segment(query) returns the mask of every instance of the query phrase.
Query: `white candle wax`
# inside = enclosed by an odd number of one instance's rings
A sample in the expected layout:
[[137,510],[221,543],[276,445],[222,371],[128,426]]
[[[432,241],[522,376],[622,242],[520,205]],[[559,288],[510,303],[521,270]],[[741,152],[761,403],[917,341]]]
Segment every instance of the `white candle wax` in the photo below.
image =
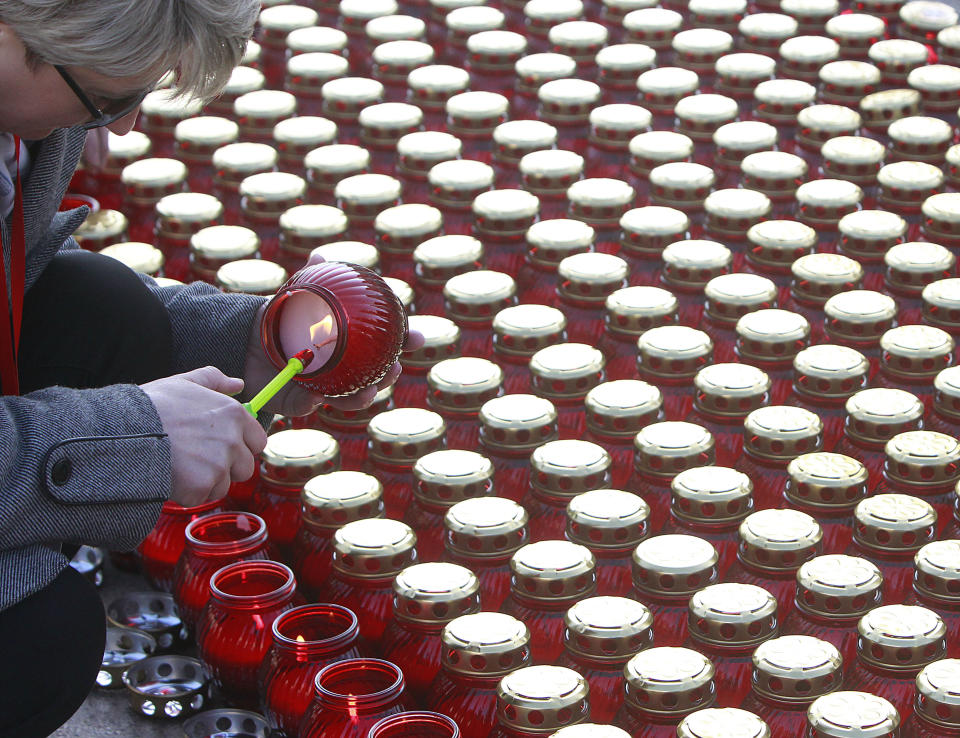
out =
[[314,360],[305,368],[304,373],[311,373],[323,367],[332,355],[336,347],[338,335],[337,322],[328,302],[318,295],[304,291],[293,292],[284,302],[279,320],[280,351],[288,358],[305,349],[310,349],[314,354]]

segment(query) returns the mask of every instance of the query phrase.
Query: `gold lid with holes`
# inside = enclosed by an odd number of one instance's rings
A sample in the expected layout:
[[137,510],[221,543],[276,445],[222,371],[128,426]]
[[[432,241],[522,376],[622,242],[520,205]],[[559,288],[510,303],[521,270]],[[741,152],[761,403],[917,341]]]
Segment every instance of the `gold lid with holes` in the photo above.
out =
[[406,103],[378,103],[364,108],[359,112],[358,119],[361,130],[361,142],[370,148],[379,149],[394,149],[399,138],[406,134],[417,131],[422,122],[423,113],[419,107]]
[[571,498],[584,492],[609,486],[612,461],[610,454],[603,447],[588,441],[570,439],[550,441],[536,448],[530,457],[531,477],[531,485],[535,493],[551,498]]
[[695,391],[694,404],[697,409],[708,414],[736,418],[744,418],[751,412],[767,402],[770,388],[772,383],[768,375],[760,369],[747,364],[721,363],[703,367],[694,378]]
[[716,276],[704,286],[705,301],[704,306],[705,313],[713,320],[733,327],[741,317],[754,310],[770,308],[776,303],[777,288],[773,281],[765,277],[746,273],[732,273]]
[[630,710],[657,716],[680,716],[712,706],[716,699],[716,690],[714,682],[715,667],[707,657],[692,649],[676,647],[655,647],[642,651],[631,659],[623,669],[626,682],[626,703]]
[[378,214],[374,222],[374,226],[378,248],[388,253],[410,254],[417,245],[430,237],[435,237],[440,234],[443,224],[442,213],[434,207],[419,203],[408,203],[385,209]]
[[658,206],[646,206],[629,210],[620,218],[620,245],[626,252],[642,256],[659,257],[664,250],[665,246],[686,234],[689,228],[690,222],[686,214],[676,209]]
[[851,290],[836,294],[829,298],[824,305],[825,320],[824,329],[827,336],[832,340],[853,343],[859,345],[878,346],[881,337],[893,324],[898,311],[896,302],[889,295],[869,290]]
[[881,188],[878,200],[881,204],[905,212],[915,212],[921,209],[923,201],[936,194],[943,184],[944,176],[939,168],[931,164],[915,161],[901,161],[887,164],[878,171],[877,178]]
[[622,180],[609,178],[590,178],[575,182],[567,189],[566,196],[569,202],[568,211],[571,217],[595,225],[615,225],[634,199],[635,193],[634,188]]
[[152,148],[152,142],[146,134],[138,131],[132,131],[126,135],[120,136],[108,132],[107,141],[107,157],[103,170],[117,177],[126,165],[143,158],[147,158]]
[[543,121],[526,119],[503,122],[493,130],[493,141],[494,157],[499,161],[515,167],[526,154],[536,151],[552,149],[556,144],[558,133],[555,127]]
[[293,29],[286,37],[285,44],[293,55],[299,55],[305,53],[342,53],[348,42],[347,34],[338,29],[315,25],[304,28]]
[[903,552],[916,551],[934,539],[938,514],[930,504],[919,498],[902,494],[888,493],[875,495],[862,500],[854,510],[855,523],[852,538],[863,548],[888,552]]
[[926,242],[908,242],[895,245],[884,254],[885,269],[885,282],[891,291],[910,294],[919,294],[926,285],[941,278],[948,278],[953,271],[956,259],[949,250],[938,244]]
[[481,71],[487,74],[499,72],[507,74],[511,73],[517,60],[523,56],[527,48],[527,38],[521,34],[499,29],[478,30],[467,37],[465,45],[468,52],[466,63],[472,71]]
[[796,155],[778,151],[763,151],[749,154],[741,160],[740,167],[743,174],[743,184],[746,188],[762,192],[773,201],[782,202],[792,201],[799,185],[805,180],[808,166],[804,160]]
[[732,468],[712,466],[703,466],[688,469],[677,474],[671,482],[671,513],[680,520],[693,523],[728,524],[742,520],[753,508],[753,484],[748,476]]
[[585,678],[575,671],[557,666],[540,665],[521,668],[504,676],[497,687],[497,720],[502,729],[547,735],[564,726],[585,722],[589,716],[588,692],[589,686]]
[[475,216],[474,231],[481,238],[501,239],[506,238],[520,240],[539,215],[540,202],[538,197],[524,190],[518,189],[497,189],[482,193],[473,200],[472,209]]
[[433,452],[420,457],[414,464],[413,473],[415,482],[413,486],[414,496],[422,503],[430,506],[449,508],[461,501],[494,494],[493,479],[494,466],[490,460],[476,452],[450,449]]
[[695,141],[712,142],[714,134],[720,126],[735,120],[739,112],[735,99],[724,95],[708,93],[709,94],[689,95],[678,100],[674,108],[678,131],[685,134]]
[[311,98],[315,105],[321,95],[323,85],[330,80],[347,77],[350,69],[348,60],[342,55],[325,51],[317,51],[298,54],[289,58],[286,64],[286,73],[285,86],[287,91],[305,98]]
[[134,161],[123,168],[120,176],[132,201],[141,204],[154,204],[164,196],[179,191],[186,179],[187,166],[178,160],[167,158],[146,158]]
[[340,464],[340,455],[339,444],[333,436],[321,430],[303,429],[280,431],[269,436],[261,457],[261,476],[267,481],[284,486],[302,486],[305,482],[318,475],[336,471]]
[[650,537],[638,544],[632,555],[632,571],[634,585],[642,594],[675,598],[686,598],[703,587],[718,581],[718,555],[714,546],[705,540],[691,535],[675,534],[664,534]]
[[531,358],[529,364],[532,388],[536,394],[558,401],[584,398],[587,392],[604,380],[604,367],[606,361],[602,352],[595,348],[586,344],[574,343],[562,343],[548,346],[536,352]]
[[277,264],[259,259],[243,259],[226,263],[216,271],[216,285],[227,292],[271,296],[277,292],[287,280],[288,275],[285,269]]
[[708,226],[711,232],[735,240],[745,239],[749,228],[768,216],[771,210],[771,201],[764,193],[754,190],[738,188],[729,188],[714,191],[705,199],[703,205],[707,215]]
[[765,641],[755,651],[752,657],[753,665],[752,687],[757,693],[771,700],[796,705],[808,704],[821,695],[837,690],[842,682],[842,656],[831,642],[804,635],[787,635]]
[[[497,125],[505,121],[509,103],[502,94],[484,91],[469,91],[454,95],[447,100],[445,108],[447,116],[447,128],[450,133],[465,138],[485,137],[490,135]],[[496,33],[511,33],[509,32],[492,32]]]
[[598,51],[594,57],[598,70],[597,82],[605,89],[628,90],[635,89],[636,79],[644,72],[653,68],[656,61],[656,50],[647,44],[639,43],[610,44]]
[[915,568],[913,586],[917,593],[941,602],[955,603],[960,600],[960,541],[954,539],[934,541],[923,546],[914,557]]
[[921,726],[930,723],[945,730],[945,734],[955,732],[960,723],[960,660],[944,658],[927,665],[921,670],[916,679],[917,697],[915,708],[923,719]]
[[579,220],[567,219],[548,219],[533,224],[527,229],[525,237],[528,245],[527,259],[532,265],[547,270],[555,270],[561,261],[569,255],[591,251],[593,247],[595,232],[591,226]]
[[557,290],[560,297],[582,302],[596,303],[601,307],[608,296],[616,290],[627,286],[627,280],[629,273],[629,264],[623,259],[613,255],[598,252],[577,253],[566,257],[557,266],[558,279]]
[[820,179],[806,182],[798,187],[795,194],[799,207],[798,219],[814,227],[821,226],[836,226],[845,215],[858,209],[863,197],[863,191],[857,184],[841,179]]
[[478,239],[467,235],[445,235],[428,239],[417,246],[413,252],[416,274],[419,281],[427,285],[440,286],[459,274],[471,273],[479,268],[483,259],[484,251],[482,243]]
[[707,283],[716,277],[729,273],[733,259],[732,251],[720,242],[698,239],[688,239],[670,243],[662,250],[661,258],[663,263],[661,277],[666,284],[679,289],[702,291]]
[[98,248],[102,245],[124,239],[129,223],[128,218],[121,211],[109,209],[102,209],[97,212],[90,212],[77,229],[72,235],[79,245],[89,248]]
[[940,370],[952,364],[953,358],[954,341],[950,334],[936,327],[920,325],[907,325],[889,329],[880,338],[882,370],[897,377],[908,378],[918,382],[932,379]]
[[365,173],[347,177],[339,181],[334,188],[334,196],[339,207],[353,220],[372,223],[380,210],[398,204],[402,190],[402,183],[397,179],[383,174]]
[[712,138],[716,149],[716,161],[732,169],[738,169],[744,158],[752,153],[770,150],[776,146],[777,136],[777,129],[768,123],[760,121],[740,121],[722,125],[714,133]]
[[154,90],[148,93],[141,102],[141,109],[144,127],[150,132],[167,131],[172,130],[176,122],[197,116],[201,113],[203,101],[188,94],[179,95],[177,90],[167,88]]
[[908,74],[907,83],[911,88],[919,90],[922,96],[922,106],[925,112],[950,111],[956,107],[956,95],[960,85],[960,68],[954,66],[942,64],[929,64],[914,69]]
[[921,207],[923,218],[923,229],[925,235],[953,246],[957,243],[957,224],[960,224],[960,193],[946,192],[934,194],[924,200]]
[[480,442],[488,449],[500,452],[528,453],[541,444],[555,439],[557,435],[557,411],[551,401],[531,394],[511,394],[489,400],[480,408],[480,419],[481,423]]
[[787,499],[796,504],[821,509],[850,509],[867,496],[868,475],[865,467],[860,461],[841,454],[819,451],[801,455],[790,461],[787,468],[788,479],[784,492]]
[[839,400],[848,398],[858,391],[866,387],[869,369],[869,363],[864,355],[852,348],[831,344],[822,344],[806,348],[798,353],[793,359],[794,375],[794,389],[802,395],[815,399]]
[[659,7],[651,7],[647,6],[632,10],[624,15],[623,24],[628,41],[645,43],[658,50],[669,49],[672,36],[683,26],[683,16],[675,11]]
[[365,26],[365,33],[373,41],[384,42],[394,40],[413,40],[422,38],[425,34],[426,26],[424,20],[407,15],[388,15],[371,19]]
[[309,527],[325,529],[328,533],[356,520],[384,517],[383,490],[382,484],[374,476],[356,471],[334,471],[313,477],[304,484],[301,499],[303,519]]
[[863,97],[858,104],[865,128],[884,131],[891,122],[914,116],[919,113],[921,95],[917,90],[901,88],[874,92]]
[[922,292],[924,321],[955,334],[960,324],[960,278],[947,278],[932,282],[924,287]]
[[174,138],[177,144],[179,154],[188,159],[208,164],[213,153],[219,147],[235,142],[239,136],[239,126],[233,121],[227,118],[212,116],[199,116],[179,121],[174,130]]
[[747,232],[748,249],[745,256],[748,261],[762,269],[783,273],[788,273],[796,262],[805,256],[811,255],[817,243],[817,233],[813,228],[793,220],[770,220],[758,222],[751,226]]
[[815,86],[806,81],[795,79],[768,79],[757,84],[752,94],[756,101],[756,114],[758,118],[788,125],[795,125],[798,113],[803,109],[815,103],[817,92]]
[[663,400],[661,391],[655,386],[639,380],[624,379],[599,384],[588,392],[584,400],[586,424],[591,431],[606,437],[632,438],[642,428],[650,423],[662,420],[663,414],[662,410]]
[[610,489],[595,489],[577,495],[567,504],[567,516],[566,537],[571,541],[587,547],[594,551],[602,550],[625,551],[633,548],[647,536],[650,511],[649,505],[638,495],[620,490]]
[[797,141],[801,146],[818,151],[825,142],[834,137],[856,135],[862,121],[861,116],[857,111],[843,105],[831,104],[818,104],[804,109],[797,115]]
[[672,293],[662,288],[650,286],[634,286],[620,289],[610,294],[605,301],[605,327],[610,333],[625,338],[637,338],[646,331],[656,327],[674,324],[677,320],[678,300]]
[[440,361],[430,368],[427,375],[428,394],[427,399],[431,408],[437,411],[456,415],[469,414],[476,415],[483,403],[499,395],[502,390],[504,372],[497,364],[486,359],[471,357],[459,357]]
[[526,304],[506,308],[495,314],[493,322],[493,346],[496,353],[514,357],[531,357],[541,349],[565,340],[566,317],[556,308],[544,305]]
[[812,516],[798,510],[788,509],[765,509],[750,514],[740,525],[738,557],[743,563],[753,568],[771,572],[783,572],[794,571],[821,552],[823,536],[821,526]]
[[399,408],[378,414],[371,419],[367,427],[369,439],[368,445],[370,457],[377,462],[413,467],[415,460],[427,453],[438,450],[444,446],[446,427],[443,417],[433,411],[417,408]]
[[922,116],[912,116],[893,122],[887,130],[895,156],[906,160],[923,161],[934,164],[943,164],[947,150],[953,139],[953,129],[948,123],[937,118]]
[[701,164],[679,161],[662,164],[652,169],[649,174],[651,186],[651,203],[659,205],[663,205],[680,209],[698,209],[703,207],[703,203],[716,181],[716,176],[714,170]]
[[284,248],[299,252],[308,252],[317,245],[317,241],[324,242],[336,240],[346,233],[349,223],[348,219],[341,209],[319,204],[293,206],[281,215],[279,220]]
[[310,251],[311,255],[318,255],[323,257],[325,261],[339,261],[364,267],[373,271],[379,271],[379,253],[376,247],[370,244],[357,241],[337,241],[317,246]]
[[243,200],[243,208],[245,212],[279,216],[284,210],[299,204],[306,191],[306,183],[304,179],[296,175],[284,172],[264,172],[247,176],[240,182],[239,192]]
[[457,159],[436,163],[429,171],[427,176],[430,187],[430,200],[442,208],[452,208],[460,210],[469,210],[474,199],[479,194],[492,188],[494,183],[494,171],[491,166],[479,161]]
[[754,410],[744,419],[744,447],[747,452],[766,461],[788,461],[801,454],[816,451],[822,444],[823,423],[816,414],[800,407],[784,405],[769,405]]
[[542,83],[537,91],[537,96],[539,101],[538,116],[552,124],[567,125],[575,123],[586,123],[590,112],[600,100],[602,90],[596,83],[571,77],[572,78],[555,79]]
[[530,632],[524,623],[506,614],[491,612],[479,612],[458,617],[444,626],[441,636],[443,647],[441,651],[441,664],[444,669],[459,675],[481,677],[499,677],[531,663],[531,656],[529,648]]
[[312,187],[332,194],[337,183],[347,177],[366,171],[370,164],[371,154],[363,147],[347,144],[333,144],[317,148],[307,154],[304,158],[304,163],[308,179]]
[[715,64],[715,69],[718,79],[717,89],[736,95],[747,96],[752,92],[759,82],[772,79],[776,70],[776,61],[772,58],[763,54],[752,52],[736,52],[726,54],[718,58]]
[[845,406],[847,417],[845,424],[845,434],[853,440],[874,444],[884,444],[898,433],[918,428],[924,412],[923,403],[913,394],[900,389],[882,388],[869,388],[856,393],[848,399]]
[[769,727],[761,718],[751,712],[736,707],[700,709],[684,718],[677,727],[677,738],[770,738],[771,734]]
[[897,738],[900,734],[899,730],[900,718],[896,708],[886,699],[867,692],[851,691],[837,691],[823,696],[814,701],[807,712],[807,720],[813,735],[824,738]]
[[825,142],[821,148],[824,172],[834,178],[844,180],[863,186],[877,185],[877,177],[887,153],[885,147],[876,140],[860,136],[838,136]]
[[548,32],[548,39],[552,47],[559,52],[568,54],[581,63],[590,63],[598,51],[606,45],[608,34],[607,28],[602,24],[589,21],[577,20],[572,20],[559,23],[551,27]]
[[632,599],[621,597],[602,596],[584,599],[570,607],[565,616],[564,647],[569,654],[594,661],[625,664],[632,656],[654,644],[653,616],[646,606]]
[[896,604],[878,607],[865,614],[858,623],[858,658],[866,664],[889,670],[918,672],[920,668],[946,656],[946,627],[941,617],[927,608]]
[[923,487],[941,487],[945,485],[954,485],[960,478],[960,442],[955,437],[939,432],[924,430],[915,430],[897,434],[885,444],[885,473],[891,480],[912,486]]
[[431,64],[411,70],[407,76],[407,83],[410,99],[415,99],[417,104],[425,110],[440,112],[445,110],[446,101],[454,95],[466,91],[469,87],[469,73],[464,69],[450,65],[438,64]]
[[404,367],[414,367],[425,369],[434,365],[439,361],[450,358],[454,358],[459,355],[460,328],[452,321],[446,318],[430,315],[415,315],[408,318],[410,329],[420,332],[424,337],[424,344],[420,349],[402,354],[401,361]]
[[330,79],[321,86],[321,94],[323,101],[322,113],[325,117],[337,120],[355,120],[360,111],[364,108],[382,101],[384,96],[384,85],[375,79],[352,76]]
[[574,76],[577,68],[576,61],[567,55],[555,53],[539,53],[528,55],[517,60],[514,66],[517,92],[528,97],[536,97],[540,86],[548,81],[570,77]]
[[526,598],[555,601],[560,600],[576,601],[592,594],[596,588],[596,560],[592,552],[585,547],[568,541],[546,540],[525,545],[516,551],[510,560],[512,594]]
[[630,141],[628,147],[631,156],[629,166],[634,173],[641,176],[648,177],[653,168],[665,163],[689,161],[693,153],[694,145],[692,139],[684,134],[671,131],[649,131],[635,135]]
[[636,135],[650,130],[652,115],[647,109],[637,105],[619,103],[600,106],[591,110],[589,117],[590,127],[589,141],[605,149],[627,151],[630,142]]
[[478,580],[475,574],[465,567],[449,563],[432,562],[412,565],[402,570],[393,581],[393,614],[399,621],[435,626],[438,630],[443,625],[460,616],[480,611],[481,606]]
[[384,277],[384,280],[391,290],[400,300],[403,306],[404,311],[408,313],[412,307],[414,299],[414,291],[410,284],[403,280],[391,277]]
[[713,342],[705,332],[682,325],[669,325],[650,329],[637,339],[637,353],[638,368],[643,376],[680,378],[678,377],[693,377],[711,361],[713,350]]
[[448,316],[457,321],[482,323],[491,321],[493,316],[499,311],[516,303],[516,284],[511,276],[502,272],[487,270],[475,270],[451,276],[444,285],[443,290]]
[[903,241],[907,228],[907,222],[895,213],[882,210],[862,210],[845,215],[838,224],[840,239],[838,246],[839,251],[863,262],[880,262],[887,251]]
[[413,530],[405,523],[385,518],[369,518],[348,523],[334,532],[332,565],[335,572],[352,578],[392,580],[403,569],[417,562],[416,545],[417,537]]
[[809,322],[801,314],[781,309],[760,309],[743,315],[736,323],[737,340],[736,349],[739,356],[746,361],[754,360],[768,363],[779,362],[792,362],[793,357],[809,343],[810,327]]
[[132,241],[125,241],[106,246],[98,252],[103,255],[118,260],[136,273],[154,276],[159,274],[164,265],[165,259],[163,252],[159,249],[148,243]]
[[384,42],[376,45],[371,52],[372,68],[373,76],[390,84],[402,84],[406,82],[407,75],[414,69],[431,64],[434,60],[434,51],[431,45],[422,41],[410,39],[399,39]]
[[427,179],[431,169],[438,163],[459,159],[462,149],[462,143],[459,138],[441,131],[416,131],[402,136],[397,142],[397,174],[421,181]]
[[525,509],[511,500],[495,497],[477,497],[458,502],[449,509],[444,518],[445,537],[444,544],[448,552],[468,559],[504,558],[512,554],[529,541],[528,515]]
[[713,436],[706,428],[696,424],[680,421],[664,421],[646,426],[637,433],[634,439],[635,454],[634,461],[635,468],[642,473],[660,477],[671,478],[684,469],[713,463],[715,459],[715,444]]
[[689,635],[692,640],[700,644],[717,648],[743,648],[757,645],[778,634],[777,599],[765,589],[751,584],[721,583],[710,585],[694,593],[688,604]]
[[950,367],[939,372],[934,379],[934,408],[937,413],[952,419],[960,416],[960,367]]
[[564,196],[570,185],[582,175],[584,168],[584,158],[575,152],[562,150],[545,150],[528,153],[520,159],[519,168],[524,188],[541,197],[559,198]]
[[330,404],[322,404],[317,411],[317,416],[321,423],[336,428],[360,429],[365,428],[370,420],[378,414],[391,408],[393,404],[393,384],[376,393],[372,404],[368,408],[358,410],[354,409],[344,410]]
[[815,557],[804,563],[797,572],[797,589],[795,603],[800,610],[817,616],[847,620],[860,617],[881,603],[883,578],[878,566],[866,559],[848,555],[828,554]]

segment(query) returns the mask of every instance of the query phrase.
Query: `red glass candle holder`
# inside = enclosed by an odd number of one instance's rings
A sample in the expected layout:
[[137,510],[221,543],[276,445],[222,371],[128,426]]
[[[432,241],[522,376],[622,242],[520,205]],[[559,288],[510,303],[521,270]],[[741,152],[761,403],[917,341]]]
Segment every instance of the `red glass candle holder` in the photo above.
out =
[[411,711],[400,713],[384,718],[372,727],[367,738],[460,738],[460,731],[455,721],[447,716],[438,713],[423,711]]
[[381,380],[397,359],[406,339],[407,323],[402,303],[386,282],[372,271],[360,266],[339,262],[325,262],[304,268],[292,276],[267,305],[262,323],[261,339],[268,356],[278,369],[285,367],[290,356],[305,348],[312,350],[315,358],[294,381],[313,391],[328,395],[348,394]]
[[377,659],[351,659],[327,666],[318,673],[315,682],[315,695],[309,710],[300,725],[298,735],[302,738],[366,738],[371,728],[383,718],[405,710],[405,686],[402,671],[392,663]]
[[198,619],[210,596],[209,580],[214,572],[226,565],[238,561],[265,559],[271,558],[266,524],[258,515],[242,512],[225,512],[209,514],[196,519],[187,526],[185,533],[185,549],[177,564],[173,579],[173,594],[179,608],[182,620],[192,629],[196,626]]
[[284,613],[274,621],[272,629],[272,644],[259,670],[258,683],[263,712],[272,725],[281,729],[289,735],[295,735],[300,721],[313,699],[315,677],[326,665],[363,656],[357,616],[346,607],[334,604],[318,604],[297,607]]
[[245,707],[256,707],[259,702],[257,677],[259,668],[272,642],[272,624],[281,614],[303,602],[296,592],[295,576],[286,565],[271,561],[244,561],[226,566],[214,573],[210,580],[211,597],[201,615],[196,635],[199,655],[227,700],[234,704]]
[[209,513],[218,512],[222,509],[222,500],[215,500],[193,507],[184,507],[169,501],[164,503],[157,523],[138,548],[141,558],[142,569],[148,580],[155,588],[168,592],[172,590],[175,568],[185,548],[185,532],[188,525],[194,520]]

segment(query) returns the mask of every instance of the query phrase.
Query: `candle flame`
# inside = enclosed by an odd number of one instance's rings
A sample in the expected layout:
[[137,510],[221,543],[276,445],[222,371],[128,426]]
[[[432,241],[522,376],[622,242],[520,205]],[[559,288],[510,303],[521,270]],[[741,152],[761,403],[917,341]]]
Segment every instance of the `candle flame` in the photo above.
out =
[[305,642],[305,640],[303,636],[301,635],[297,635],[296,638],[297,641],[301,643]]
[[316,348],[319,349],[328,344],[336,340],[334,333],[334,319],[332,315],[328,315],[320,321],[311,326],[310,331],[311,341]]

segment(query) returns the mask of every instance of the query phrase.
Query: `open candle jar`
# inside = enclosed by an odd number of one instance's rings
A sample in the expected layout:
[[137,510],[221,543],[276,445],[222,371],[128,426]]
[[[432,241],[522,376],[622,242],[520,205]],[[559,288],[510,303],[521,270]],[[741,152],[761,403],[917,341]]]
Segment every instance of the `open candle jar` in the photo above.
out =
[[136,629],[111,626],[106,629],[105,647],[100,670],[96,678],[97,685],[103,688],[117,688],[123,685],[121,677],[124,671],[132,665],[153,655],[157,648],[156,639],[148,633]]
[[261,340],[271,362],[279,369],[285,368],[290,357],[305,349],[312,351],[314,358],[294,380],[309,390],[331,396],[348,394],[376,383],[385,376],[400,354],[407,335],[407,320],[400,300],[383,279],[369,269],[341,262],[323,262],[303,269],[292,276],[267,305],[261,326]]
[[148,717],[173,718],[190,715],[199,711],[207,704],[210,678],[200,661],[183,655],[167,655],[148,658],[129,668],[123,673],[123,681],[128,690],[132,708],[136,712]]

